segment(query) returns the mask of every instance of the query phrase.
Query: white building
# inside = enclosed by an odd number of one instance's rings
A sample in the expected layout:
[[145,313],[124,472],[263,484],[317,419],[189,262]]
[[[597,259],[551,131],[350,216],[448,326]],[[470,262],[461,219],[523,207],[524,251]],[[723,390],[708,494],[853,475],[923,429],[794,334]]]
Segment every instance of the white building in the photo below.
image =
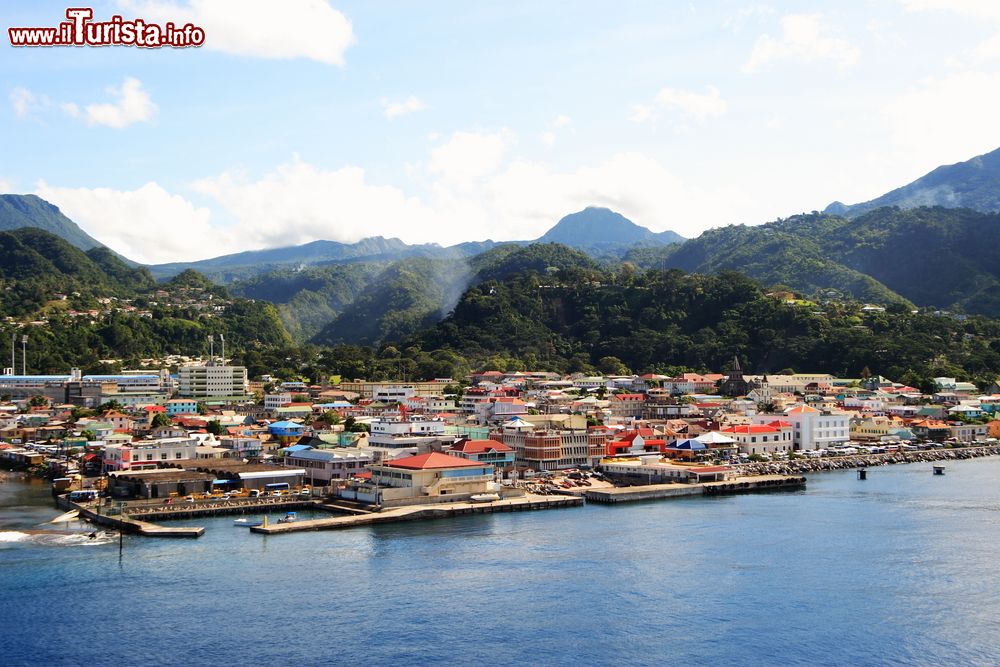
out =
[[[791,423],[793,428],[793,441],[796,450],[810,450],[826,448],[832,445],[845,444],[850,440],[850,416],[845,413],[830,411],[822,411],[807,405],[801,405],[785,410],[783,421]],[[775,420],[773,415],[756,415],[753,419],[756,424],[766,424]]]
[[130,444],[110,445],[105,447],[103,457],[105,471],[118,470],[129,470],[155,468],[163,464],[189,460],[197,458],[197,448],[199,444],[198,439],[187,437],[180,437],[146,441],[134,441]]
[[276,409],[292,402],[292,393],[278,393],[276,394],[268,394],[264,396],[264,401],[263,405],[266,410],[276,410]]
[[230,366],[214,364],[192,366],[181,366],[178,371],[178,396],[185,398],[194,398],[211,400],[242,399],[248,397],[248,380],[246,368],[241,366]]
[[379,418],[371,420],[370,425],[369,446],[374,447],[384,447],[391,448],[414,447],[424,444],[431,444],[442,440],[446,438],[444,421],[413,418],[407,420]]

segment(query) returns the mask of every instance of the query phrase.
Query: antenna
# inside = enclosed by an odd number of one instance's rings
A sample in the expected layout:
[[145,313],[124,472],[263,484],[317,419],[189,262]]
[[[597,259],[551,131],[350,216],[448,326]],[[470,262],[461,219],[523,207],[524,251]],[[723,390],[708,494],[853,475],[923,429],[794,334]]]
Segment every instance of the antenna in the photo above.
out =
[[22,336],[21,340],[22,344],[22,375],[27,375],[26,370],[26,345],[28,341],[28,337],[26,334]]
[[226,364],[225,347],[225,341],[224,334],[219,334],[219,338],[221,343],[221,348],[222,356],[221,358],[223,366]]
[[208,339],[210,347],[210,352],[209,365],[214,361],[214,335],[208,334]]
[[17,336],[16,331],[11,333],[11,374],[16,373],[16,359],[15,352],[16,340]]

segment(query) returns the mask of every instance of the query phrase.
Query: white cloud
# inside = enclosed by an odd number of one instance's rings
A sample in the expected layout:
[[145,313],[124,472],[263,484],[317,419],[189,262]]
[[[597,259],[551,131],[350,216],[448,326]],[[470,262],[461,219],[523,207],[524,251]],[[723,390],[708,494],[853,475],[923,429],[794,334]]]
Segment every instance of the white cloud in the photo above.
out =
[[564,128],[572,126],[572,119],[565,115],[561,114],[557,114],[553,122],[554,126],[558,128]]
[[21,86],[12,89],[9,95],[9,99],[16,116],[19,118],[31,118],[41,111],[48,108],[51,104],[50,100],[45,94],[37,94]]
[[103,125],[115,128],[122,128],[134,123],[150,121],[157,112],[157,108],[139,80],[131,77],[126,77],[120,87],[110,87],[106,90],[115,100],[109,103],[91,104],[81,110],[77,104],[71,102],[60,104],[61,109],[68,115],[75,118],[83,118],[89,125]]
[[723,22],[723,28],[731,31],[737,33],[741,31],[746,23],[751,19],[755,19],[760,20],[775,13],[775,9],[769,5],[757,4],[742,8],[731,14],[724,17]]
[[347,17],[324,0],[191,0],[183,3],[167,0],[119,0],[119,5],[142,18],[159,22],[172,21],[176,24],[191,23],[204,29],[206,34],[204,48],[237,55],[277,59],[306,58],[333,65],[344,66],[344,52],[356,41],[351,23]]
[[456,132],[444,143],[432,149],[428,166],[428,171],[445,185],[461,189],[469,187],[484,178],[494,173],[501,165],[506,152],[512,140],[512,135],[507,129],[496,132]]
[[63,212],[90,234],[130,259],[142,262],[163,262],[185,259],[196,259],[223,254],[233,249],[239,237],[223,229],[210,226],[211,214],[207,208],[197,207],[179,195],[171,194],[155,182],[150,182],[135,190],[123,191],[106,188],[72,188],[51,186],[44,181],[36,183],[35,194],[58,206]]
[[548,146],[554,145],[556,141],[556,136],[555,132],[551,131],[546,131],[541,134],[540,138],[543,143]]
[[861,53],[858,47],[846,39],[838,37],[827,36],[819,15],[785,15],[781,20],[782,35],[778,39],[765,34],[758,37],[748,60],[743,67],[744,72],[755,73],[774,63],[790,60],[809,64],[824,61],[831,62],[843,71],[857,65],[860,61]]
[[397,117],[423,110],[427,107],[418,97],[411,96],[402,101],[392,102],[385,100],[382,101],[383,110],[385,117],[391,120]]
[[[657,111],[667,111],[684,121],[690,121],[700,125],[708,119],[721,116],[727,111],[728,105],[715,86],[707,86],[704,93],[668,87],[663,88],[659,91],[650,105],[637,104],[632,106],[631,120],[639,124],[657,119]],[[690,126],[683,121],[675,125],[674,129],[686,132],[691,130]]]
[[10,93],[9,98],[16,115],[20,118],[27,117],[29,110],[36,102],[36,96],[30,91],[22,87],[15,87]]
[[942,77],[934,77],[923,80],[913,89],[889,103],[883,110],[891,138],[901,154],[900,162],[927,166],[958,162],[1000,147],[1000,126],[996,124],[997,111],[1000,107],[1000,73],[966,71]]
[[192,260],[244,250],[300,244],[320,238],[350,243],[373,235],[394,236],[409,242],[437,242],[448,245],[468,240],[514,240],[538,238],[562,216],[590,205],[608,206],[657,231],[672,229],[689,236],[708,226],[741,220],[755,200],[742,191],[698,189],[648,155],[623,152],[593,164],[567,170],[512,155],[517,139],[509,130],[503,130],[454,132],[432,148],[423,162],[408,163],[406,182],[400,186],[373,183],[364,169],[351,165],[329,170],[296,158],[256,177],[237,171],[226,171],[193,183],[192,190],[208,200],[203,207],[152,182],[134,191],[54,187],[40,181],[36,193],[58,205],[90,233],[126,256],[149,262]]

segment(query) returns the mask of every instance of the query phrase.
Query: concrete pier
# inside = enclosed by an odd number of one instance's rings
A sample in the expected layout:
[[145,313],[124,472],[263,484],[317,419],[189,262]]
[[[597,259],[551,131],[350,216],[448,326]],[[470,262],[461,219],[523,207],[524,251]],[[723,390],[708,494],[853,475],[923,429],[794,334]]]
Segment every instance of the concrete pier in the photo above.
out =
[[525,511],[582,506],[584,502],[583,498],[561,496],[557,497],[528,495],[519,497],[484,503],[463,502],[419,505],[387,509],[382,511],[352,516],[343,516],[320,519],[250,527],[251,532],[268,535],[306,531],[329,530],[344,529],[367,525],[425,519],[448,518],[468,514]]
[[765,475],[752,477],[743,477],[721,482],[659,484],[605,489],[587,490],[583,496],[590,502],[611,504],[687,496],[733,494],[805,487],[806,477],[779,475]]

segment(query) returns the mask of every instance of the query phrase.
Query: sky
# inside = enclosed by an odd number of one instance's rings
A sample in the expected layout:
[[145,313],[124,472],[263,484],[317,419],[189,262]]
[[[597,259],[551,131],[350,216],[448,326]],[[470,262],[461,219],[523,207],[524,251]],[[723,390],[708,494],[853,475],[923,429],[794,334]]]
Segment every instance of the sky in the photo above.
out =
[[992,0],[830,0],[813,2],[507,1],[501,3],[308,0],[113,0],[92,4],[96,21],[122,17],[199,25],[206,34],[201,48],[70,47],[12,48],[7,27],[54,26],[65,19],[66,4],[43,1],[4,2],[0,86],[0,192],[34,193],[55,204],[95,238],[129,258],[148,263],[194,260],[258,248],[294,245],[318,239],[351,242],[374,235],[447,245],[474,240],[536,239],[563,216],[591,205],[608,206],[655,232],[671,229],[687,237],[727,224],[758,224],[839,202],[864,202],[938,167],[1000,148],[1000,3]]

